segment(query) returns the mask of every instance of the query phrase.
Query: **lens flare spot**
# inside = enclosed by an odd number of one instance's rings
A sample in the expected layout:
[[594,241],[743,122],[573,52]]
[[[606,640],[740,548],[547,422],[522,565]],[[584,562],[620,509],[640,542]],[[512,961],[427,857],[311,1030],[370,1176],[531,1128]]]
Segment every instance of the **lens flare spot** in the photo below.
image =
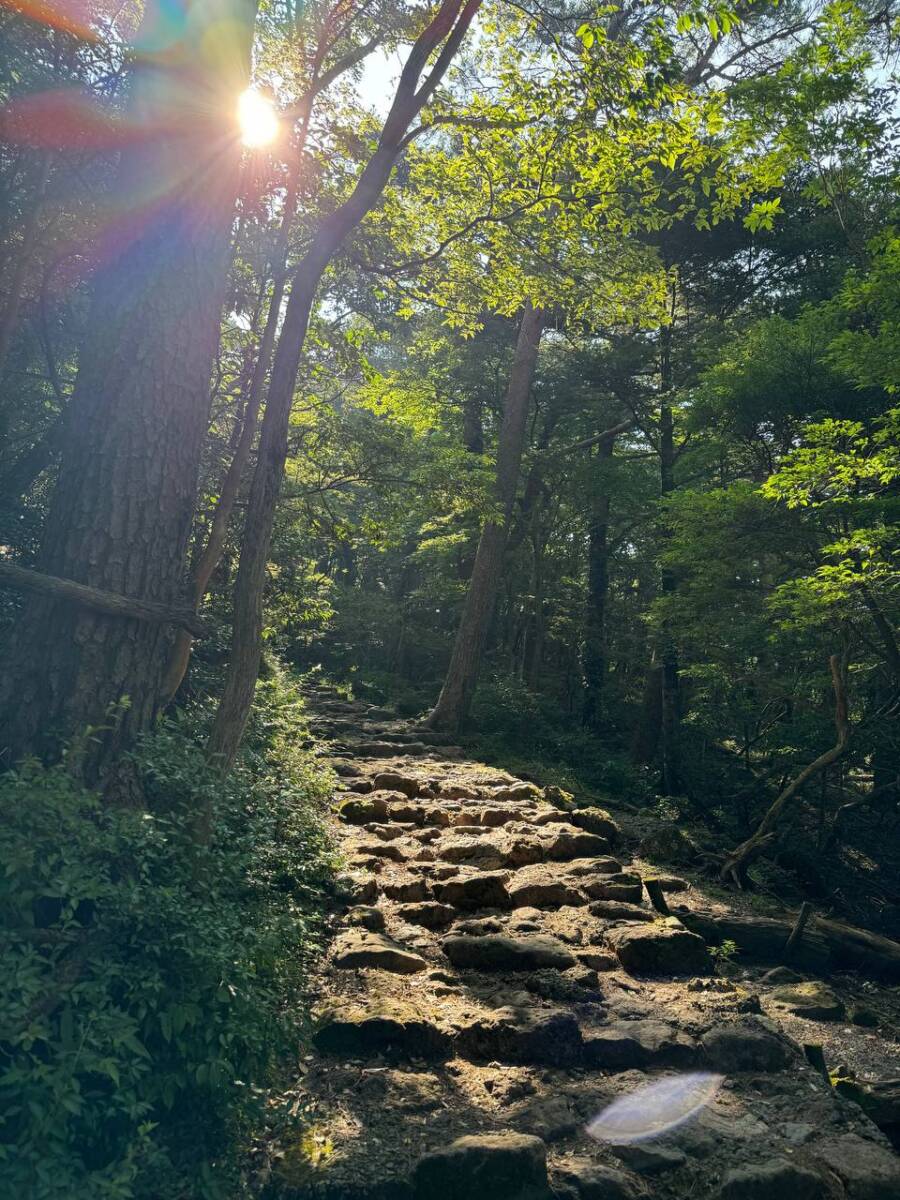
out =
[[273,104],[264,94],[249,88],[238,99],[238,121],[241,131],[242,142],[248,147],[257,148],[269,144],[276,138],[279,128],[278,118]]
[[725,1076],[708,1073],[693,1073],[664,1079],[642,1087],[633,1092],[614,1101],[587,1125],[587,1132],[599,1141],[622,1144],[641,1141],[661,1136],[692,1118],[714,1099],[722,1084]]

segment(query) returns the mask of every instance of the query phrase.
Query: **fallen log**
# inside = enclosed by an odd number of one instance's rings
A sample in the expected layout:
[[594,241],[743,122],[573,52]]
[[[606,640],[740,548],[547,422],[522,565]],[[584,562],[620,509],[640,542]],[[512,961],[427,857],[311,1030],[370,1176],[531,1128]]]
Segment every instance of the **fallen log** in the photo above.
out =
[[[822,973],[830,969],[848,969],[892,982],[900,981],[900,943],[846,923],[812,916],[802,929],[791,950],[791,963],[799,968]],[[703,937],[708,943],[719,944],[726,940],[735,942],[744,960],[777,963],[782,961],[786,942],[798,925],[796,913],[777,918],[715,913],[682,909],[675,914],[685,927]]]

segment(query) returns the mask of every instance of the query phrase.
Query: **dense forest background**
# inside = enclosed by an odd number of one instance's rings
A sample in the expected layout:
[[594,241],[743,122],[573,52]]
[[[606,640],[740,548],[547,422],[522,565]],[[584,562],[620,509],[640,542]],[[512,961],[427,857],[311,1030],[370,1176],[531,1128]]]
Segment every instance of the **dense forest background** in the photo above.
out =
[[[254,1105],[222,1080],[263,1072],[285,1030],[279,997],[295,971],[298,920],[314,953],[317,904],[331,861],[321,819],[330,779],[310,752],[297,687],[311,673],[461,738],[489,760],[700,827],[716,878],[816,901],[897,936],[900,904],[895,878],[900,760],[900,407],[900,252],[894,10],[874,0],[600,6],[267,0],[257,8],[235,0],[184,7],[62,3],[1,10],[0,615],[5,651],[1,689],[4,903],[21,938],[7,946],[4,1055],[28,1096],[4,1121],[17,1195],[218,1195],[214,1159]],[[240,138],[234,111],[251,69],[264,114]],[[233,1003],[220,994],[223,961],[239,962]],[[178,1110],[185,1127],[159,1126],[160,1106]],[[105,950],[80,949],[93,921]],[[222,1084],[218,1108],[190,1100]]]

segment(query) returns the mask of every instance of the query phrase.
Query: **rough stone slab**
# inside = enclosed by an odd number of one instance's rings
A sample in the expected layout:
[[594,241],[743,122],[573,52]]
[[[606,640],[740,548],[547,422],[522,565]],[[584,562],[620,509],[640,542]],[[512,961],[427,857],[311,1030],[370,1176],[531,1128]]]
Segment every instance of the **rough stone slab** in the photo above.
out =
[[339,1005],[322,1015],[312,1042],[321,1053],[365,1057],[381,1054],[430,1059],[444,1059],[452,1053],[452,1036],[436,1022],[423,1015],[420,1008],[394,1001],[383,1001],[369,1005]]
[[702,1037],[701,1042],[706,1062],[711,1068],[726,1074],[749,1071],[770,1072],[784,1070],[797,1060],[797,1049],[784,1039],[757,1022],[749,1020],[728,1024],[717,1025]]
[[610,930],[606,936],[624,968],[633,973],[655,975],[701,974],[709,971],[710,962],[705,943],[702,938],[678,925],[665,922],[656,922],[638,927],[620,927]]
[[410,876],[405,878],[382,881],[379,886],[382,893],[387,898],[402,902],[415,903],[424,901],[429,898],[429,887],[424,878]]
[[843,1183],[849,1200],[900,1200],[900,1158],[884,1146],[869,1141],[855,1135],[849,1135],[817,1144],[815,1148],[817,1159],[833,1170]]
[[341,969],[381,969],[397,974],[413,974],[426,969],[427,963],[421,956],[379,933],[361,929],[352,929],[344,932],[336,940],[333,962],[335,967]]
[[412,1179],[417,1200],[534,1200],[544,1200],[550,1195],[548,1187],[545,1144],[539,1137],[511,1132],[465,1136],[420,1158],[413,1171]]
[[685,1033],[666,1023],[651,1021],[620,1021],[584,1034],[584,1060],[597,1068],[617,1070],[666,1066],[687,1068],[697,1064],[699,1053],[696,1043]]
[[411,776],[400,772],[381,772],[376,775],[373,781],[374,788],[378,790],[389,790],[403,793],[407,797],[413,800],[419,793],[420,785],[418,780]]
[[611,844],[604,838],[584,831],[573,825],[551,825],[547,828],[546,857],[552,861],[566,861],[580,858],[605,856],[609,854]]
[[432,901],[399,905],[397,915],[405,921],[431,929],[445,928],[456,918],[456,909],[449,905]]
[[569,815],[571,823],[584,831],[601,836],[611,842],[615,842],[620,835],[620,828],[610,814],[605,810],[599,807],[590,807],[584,809],[574,810]]
[[507,887],[512,908],[531,907],[539,909],[560,907],[564,905],[579,906],[587,903],[585,896],[565,878],[560,876],[558,868],[552,868],[542,864],[537,864],[522,868],[513,875]]
[[458,875],[434,884],[433,889],[436,898],[443,903],[449,904],[459,909],[473,910],[483,908],[508,908],[510,903],[506,886],[509,876],[507,872],[481,872],[470,875]]
[[770,1162],[732,1169],[727,1172],[715,1200],[823,1200],[828,1194],[825,1182],[820,1174],[787,1160],[776,1160]]
[[505,1007],[486,1014],[475,1016],[458,1028],[455,1044],[457,1054],[475,1060],[553,1066],[571,1065],[577,1062],[581,1054],[582,1038],[577,1020],[573,1013],[558,1009],[554,1010]]
[[794,1014],[808,1019],[825,1021],[840,1020],[846,1015],[843,1003],[833,990],[823,983],[815,981],[778,986],[769,996],[772,1002]]
[[606,900],[638,905],[641,901],[643,894],[643,885],[640,877],[626,872],[622,872],[597,879],[583,881],[581,885],[586,893],[594,900]]
[[587,1158],[576,1158],[568,1162],[554,1173],[554,1194],[561,1200],[635,1200],[647,1194],[640,1185],[633,1182],[622,1172],[595,1162]]
[[547,936],[516,938],[498,934],[479,936],[451,936],[444,939],[443,948],[445,954],[454,966],[488,972],[499,971],[524,971],[553,967],[563,970],[576,965],[577,961],[572,953],[557,939]]

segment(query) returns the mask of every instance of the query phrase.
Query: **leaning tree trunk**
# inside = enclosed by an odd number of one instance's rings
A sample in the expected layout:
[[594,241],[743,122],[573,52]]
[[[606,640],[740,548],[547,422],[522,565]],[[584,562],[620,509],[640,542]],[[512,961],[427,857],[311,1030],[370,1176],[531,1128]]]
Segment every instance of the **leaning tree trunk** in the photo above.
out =
[[478,675],[485,641],[496,599],[508,529],[518,486],[532,383],[545,316],[544,311],[528,304],[521,321],[499,436],[495,488],[500,518],[487,521],[482,530],[468,591],[447,674],[437,703],[427,720],[433,728],[458,729],[468,712]]
[[740,887],[746,882],[747,869],[751,862],[767,849],[777,836],[776,827],[783,810],[808,781],[824,770],[844,754],[850,739],[850,728],[845,678],[845,666],[837,655],[831,655],[829,662],[834,694],[836,743],[801,771],[780,794],[769,808],[753,835],[728,855],[720,871],[721,878]]
[[[208,420],[209,386],[226,283],[240,153],[233,117],[236,98],[248,78],[254,14],[253,0],[198,0],[183,39],[158,54],[144,50],[134,63],[129,121],[141,134],[121,157],[112,209],[125,215],[101,250],[75,389],[67,414],[64,448],[39,563],[43,572],[127,597],[178,608],[184,598],[187,543],[194,509],[199,462]],[[108,727],[110,710],[119,709],[121,718],[85,743],[91,747],[81,763],[86,779],[100,777],[124,740],[149,727],[155,713],[172,630],[161,623],[120,617],[47,598],[32,604],[13,634],[11,659],[0,694],[0,744],[10,762],[30,751],[51,752],[89,727]],[[163,19],[155,3],[145,10],[144,28],[152,32]],[[224,23],[229,39],[207,36]]]
[[[255,468],[248,503],[234,597],[233,629],[228,674],[207,747],[208,757],[226,771],[237,752],[250,710],[258,674],[261,647],[263,590],[274,519],[287,453],[290,415],[306,333],[319,282],[332,257],[378,201],[405,146],[411,126],[443,78],[481,4],[481,0],[443,0],[436,13],[410,50],[377,146],[347,200],[321,222],[294,273],[290,297],[273,363]],[[433,55],[434,61],[420,85],[419,81]]]

